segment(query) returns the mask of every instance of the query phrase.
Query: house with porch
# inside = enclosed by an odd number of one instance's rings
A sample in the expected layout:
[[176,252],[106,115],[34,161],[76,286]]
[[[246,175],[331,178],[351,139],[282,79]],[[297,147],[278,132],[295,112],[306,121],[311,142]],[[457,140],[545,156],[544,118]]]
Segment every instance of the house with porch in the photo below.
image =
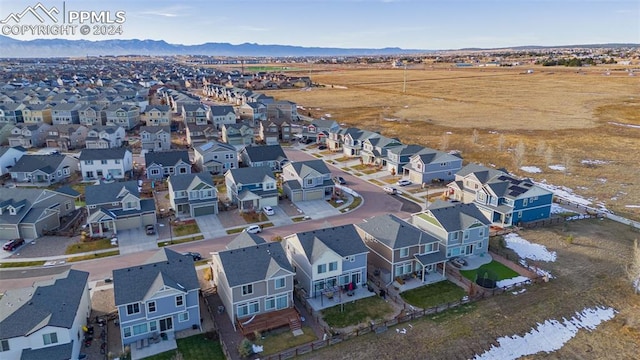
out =
[[141,120],[148,126],[170,126],[172,117],[171,111],[171,107],[167,105],[149,105],[141,115]]
[[184,103],[181,108],[181,112],[183,120],[185,126],[191,123],[198,125],[204,125],[208,123],[207,114],[207,107],[202,104],[190,104]]
[[403,145],[398,139],[385,137],[386,136],[378,136],[376,137],[370,137],[363,141],[363,146],[361,152],[361,158],[364,164],[376,165],[386,167],[387,153],[388,150]]
[[410,157],[409,164],[404,166],[403,177],[408,179],[412,182],[418,184],[428,184],[435,182],[451,181],[455,178],[455,174],[462,168],[462,158],[459,156],[428,148],[427,147]]
[[322,144],[326,143],[326,139],[328,138],[331,131],[334,131],[339,128],[338,123],[334,120],[316,119],[307,124],[303,125],[301,133],[302,138],[309,139],[313,140],[315,143]]
[[236,114],[233,107],[229,105],[214,105],[210,106],[207,112],[207,117],[210,123],[214,125],[216,129],[221,129],[223,124],[235,124],[237,119]]
[[67,152],[70,150],[81,149],[85,147],[88,130],[84,125],[78,124],[67,124],[65,125],[55,125],[48,129],[47,135],[45,139],[45,143],[46,147],[55,148],[59,149],[60,151]]
[[152,179],[157,180],[165,178],[171,175],[190,174],[191,172],[191,164],[188,151],[184,150],[173,150],[169,151],[147,152],[145,156],[146,174],[148,179]]
[[232,203],[238,204],[238,208],[242,211],[258,210],[265,206],[278,206],[278,193],[276,179],[270,167],[259,167],[230,169],[225,174],[225,180],[227,192],[227,196]]
[[141,146],[143,150],[160,151],[165,151],[171,149],[171,133],[170,126],[141,126],[139,130],[140,137],[141,141]]
[[439,239],[392,214],[386,214],[363,220],[365,221],[355,225],[356,230],[370,251],[368,255],[368,264],[387,287],[396,279],[418,279],[413,285],[421,285],[445,280],[445,265],[447,258],[444,249],[440,244]]
[[23,123],[18,123],[11,129],[11,133],[8,138],[8,142],[10,147],[20,146],[26,149],[43,147],[45,145],[46,137],[51,126],[51,125],[45,123],[28,125]]
[[35,184],[41,184],[46,186],[63,181],[71,176],[75,172],[79,170],[79,161],[73,157],[60,154],[53,154],[51,155],[28,155],[22,156],[10,170],[12,180],[19,182],[27,182]]
[[221,133],[222,141],[230,145],[234,145],[237,149],[241,149],[242,147],[250,145],[254,143],[254,129],[245,124],[239,123],[237,124],[223,124]]
[[2,146],[0,149],[0,176],[7,174],[9,174],[9,170],[15,166],[16,162],[24,155],[26,154],[26,149],[19,147],[12,147]]
[[219,174],[223,174],[228,170],[238,168],[238,160],[237,151],[235,147],[231,145],[213,140],[194,148],[194,161],[199,170],[203,172],[207,172],[213,175]]
[[60,225],[60,219],[75,210],[75,199],[79,197],[79,193],[67,186],[54,190],[31,188],[0,188],[0,240],[6,240],[18,238],[29,239],[35,239],[41,236],[46,231],[58,229]]
[[86,205],[88,212],[87,223],[91,237],[101,237],[113,234],[117,234],[118,231],[137,228],[143,228],[144,226],[156,223],[155,203],[153,199],[141,199],[137,181],[105,183],[98,185],[93,185],[85,187],[85,193]]
[[83,149],[79,158],[81,172],[83,181],[87,181],[99,179],[110,180],[120,180],[130,176],[133,169],[133,159],[131,151],[125,148],[110,148],[106,149]]
[[109,106],[104,109],[106,118],[105,124],[108,126],[122,126],[126,130],[130,130],[134,127],[140,123],[140,109],[138,106],[121,103],[120,104],[116,103]]
[[323,160],[310,160],[306,161],[290,162],[285,164],[282,169],[283,192],[293,202],[313,200],[323,200],[330,199],[334,192],[335,185],[331,178],[331,173]]
[[8,360],[19,359],[80,359],[80,353],[84,350],[83,341],[83,327],[86,326],[91,313],[91,303],[88,284],[89,272],[69,269],[49,279],[34,282],[32,286],[7,290],[0,299],[0,306],[2,313],[0,320],[0,349],[2,359]]
[[118,313],[119,327],[122,349],[130,347],[132,359],[139,359],[177,348],[176,334],[182,331],[195,329],[201,331],[201,314],[199,304],[199,294],[200,286],[192,257],[181,254],[167,248],[159,250],[142,264],[114,270],[112,275],[115,303]]
[[494,226],[507,227],[521,223],[531,222],[550,218],[553,199],[553,193],[535,184],[529,179],[520,179],[500,170],[485,167],[474,163],[470,163],[457,172],[454,181],[447,185],[449,198],[466,203],[474,203],[491,221]]
[[281,171],[283,165],[289,161],[281,146],[278,144],[274,145],[268,145],[248,146],[242,149],[239,156],[241,157],[243,166],[252,167],[257,167],[268,166],[274,171]]
[[96,149],[117,148],[123,146],[123,141],[126,135],[125,129],[121,126],[93,126],[88,129],[86,138],[85,139],[85,147],[88,149]]
[[218,201],[217,190],[210,175],[205,173],[196,173],[194,174],[173,175],[168,178],[169,199],[171,206],[175,211],[176,216],[181,217],[195,217],[203,215],[218,214]]
[[300,328],[300,319],[293,303],[294,271],[287,258],[281,243],[277,242],[266,242],[262,237],[244,232],[228,244],[226,250],[212,253],[211,269],[213,276],[213,281],[217,288],[218,294],[234,327],[241,330],[245,335],[250,334],[254,331],[264,331],[283,326],[289,325],[293,331]]
[[219,132],[213,125],[209,124],[204,125],[188,124],[186,127],[186,143],[194,148],[212,140],[217,140]]
[[364,141],[372,137],[377,137],[381,135],[372,131],[357,129],[350,131],[346,132],[342,137],[343,141],[342,144],[343,154],[348,157],[358,157],[361,155],[361,151],[363,147]]
[[394,147],[387,150],[386,163],[386,168],[391,174],[395,175],[399,175],[404,174],[404,168],[410,161],[410,157],[423,150],[424,147],[420,145],[411,144],[407,145],[403,145]]
[[[297,233],[285,237],[282,242],[287,258],[295,270],[295,279],[304,292],[305,298],[316,299],[326,296],[326,302],[331,299],[340,297],[349,290],[362,289],[367,283],[367,257],[370,252],[358,234],[353,224],[345,225]],[[366,294],[375,295],[368,291],[365,286],[364,290]]]
[[453,203],[436,200],[425,211],[412,215],[412,224],[438,239],[447,259],[476,255],[485,256],[488,250],[490,220],[481,212],[475,204]]

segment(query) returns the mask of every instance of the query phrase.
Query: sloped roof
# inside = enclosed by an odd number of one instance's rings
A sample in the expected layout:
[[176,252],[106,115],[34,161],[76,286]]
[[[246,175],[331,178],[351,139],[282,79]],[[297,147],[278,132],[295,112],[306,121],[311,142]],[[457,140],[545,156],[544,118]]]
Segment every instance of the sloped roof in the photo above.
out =
[[127,192],[139,198],[139,191],[137,181],[126,181],[124,182],[115,182],[107,184],[94,185],[85,187],[85,197],[87,205],[96,205],[110,203],[119,201],[119,195],[124,192]]
[[89,160],[99,160],[120,159],[124,159],[126,153],[130,151],[125,148],[108,148],[104,149],[82,149],[79,159],[80,161]]
[[346,225],[326,228],[304,232],[296,233],[295,236],[302,246],[307,257],[311,264],[315,259],[328,249],[336,253],[342,257],[364,253],[369,251],[355,229],[354,225]]
[[208,185],[215,189],[212,178],[210,175],[202,173],[194,173],[190,174],[185,174],[171,175],[168,180],[170,183],[173,190],[174,191],[184,190],[188,189],[191,184],[196,180]]
[[30,173],[37,170],[40,170],[48,174],[55,172],[56,170],[64,160],[66,156],[62,154],[44,155],[30,155],[26,154],[21,157],[11,169],[10,172],[23,172]]
[[427,209],[437,220],[447,232],[457,231],[461,231],[468,228],[472,225],[478,222],[484,225],[488,225],[492,223],[477,207],[474,203],[465,204],[463,203],[451,203],[438,200],[430,205]]
[[184,150],[170,150],[172,151],[167,151],[147,152],[145,155],[145,164],[147,168],[154,164],[162,166],[175,166],[181,161],[187,164],[190,164],[189,155],[188,151]]
[[274,145],[250,146],[245,147],[243,151],[244,151],[251,162],[276,161],[281,161],[287,159],[287,157],[282,148],[279,144]]
[[269,278],[281,270],[288,272],[293,274],[293,269],[287,259],[283,248],[281,242],[266,242],[260,244],[219,252],[218,255],[228,283],[230,287],[234,287],[257,282]]
[[250,246],[259,245],[267,242],[263,238],[256,234],[252,234],[247,232],[243,232],[226,245],[226,250],[231,250]]
[[400,219],[394,215],[390,214],[384,214],[366,220],[356,226],[372,236],[387,246],[392,249],[397,249],[429,243],[436,242],[439,240],[413,225]]
[[473,174],[483,184],[495,177],[505,174],[505,173],[499,170],[486,167],[482,165],[475,163],[470,163],[460,169],[455,176],[466,177],[471,174]]
[[231,176],[233,180],[236,184],[242,184],[246,185],[251,184],[262,183],[267,177],[275,180],[275,177],[271,168],[267,166],[260,166],[262,167],[239,168],[233,169],[229,169],[225,175]]
[[330,172],[324,161],[317,159],[319,160],[314,160],[291,162],[285,166],[292,166],[293,168],[300,178],[304,178],[309,175],[317,176],[330,173]]

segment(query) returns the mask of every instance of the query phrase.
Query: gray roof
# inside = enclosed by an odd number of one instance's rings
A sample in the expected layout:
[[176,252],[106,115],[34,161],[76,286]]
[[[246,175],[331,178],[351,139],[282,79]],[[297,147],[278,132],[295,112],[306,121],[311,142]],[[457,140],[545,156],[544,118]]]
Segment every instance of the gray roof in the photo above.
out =
[[481,183],[486,183],[491,179],[497,176],[503,175],[505,173],[499,170],[486,167],[482,165],[474,163],[470,163],[462,168],[456,173],[456,176],[465,177],[471,174],[475,175]]
[[21,147],[15,147],[1,146],[0,149],[0,157],[2,157],[8,150],[12,148],[19,151],[23,152],[23,154],[27,150]]
[[421,161],[425,164],[436,163],[456,160],[460,160],[460,158],[454,155],[440,151],[429,148],[425,148],[413,155],[419,157]]
[[324,252],[328,249],[333,251],[342,257],[370,252],[355,229],[354,225],[346,225],[321,229],[298,233],[294,235],[298,240],[302,246],[309,261],[313,264],[318,257],[322,256]]
[[108,184],[104,184],[88,186],[85,189],[85,197],[87,205],[95,205],[111,203],[119,200],[119,194],[123,193],[123,191],[130,193],[139,198],[139,193],[138,186],[136,181],[127,181],[125,182],[116,182]]
[[274,145],[250,146],[245,147],[243,151],[244,151],[251,162],[275,161],[279,161],[286,160],[287,157],[282,148],[279,144]]
[[292,162],[287,165],[292,166],[301,179],[308,175],[313,174],[315,177],[319,174],[326,174],[330,173],[330,171],[323,160],[310,160],[306,161]]
[[356,226],[375,238],[390,248],[397,249],[440,241],[438,239],[428,234],[414,225],[400,219],[394,215],[390,214],[385,214],[368,219]]
[[82,149],[79,159],[80,161],[89,160],[96,160],[119,159],[124,159],[125,155],[129,150],[125,148],[108,148],[104,149]]
[[267,279],[279,272],[281,269],[293,274],[294,271],[287,259],[283,248],[281,242],[265,242],[265,243],[219,252],[218,254],[227,279],[227,283],[232,287],[253,283]]
[[48,174],[55,172],[56,170],[64,160],[66,156],[62,154],[46,155],[30,155],[24,154],[16,163],[10,171],[16,173],[21,172],[30,173],[37,170],[40,170]]
[[210,107],[210,109],[212,116],[222,116],[226,115],[230,113],[234,113],[235,114],[233,107],[228,105],[215,105]]
[[201,145],[196,147],[195,147],[194,151],[199,152],[197,153],[204,154],[210,152],[224,151],[226,152],[230,151],[235,153],[236,149],[234,146],[224,143],[212,140],[211,140]]
[[78,312],[79,305],[86,288],[89,273],[87,272],[70,269],[57,276],[53,282],[49,280],[37,282],[31,287],[12,290],[8,290],[0,300],[0,338],[5,339],[28,335],[46,326],[52,326],[70,329]]
[[412,155],[424,149],[424,147],[420,145],[412,144],[408,144],[410,145],[403,145],[395,147],[393,147],[387,150],[387,153],[391,153],[401,155],[399,156],[408,155]]
[[267,166],[260,166],[262,167],[239,168],[227,170],[226,176],[228,173],[236,184],[251,184],[262,183],[267,176],[275,181],[275,177],[271,168]]
[[145,155],[145,164],[148,169],[152,164],[156,164],[162,166],[175,166],[181,161],[190,165],[189,154],[187,150],[173,150],[171,151],[147,152]]
[[142,132],[155,133],[164,132],[170,134],[171,132],[170,126],[142,126],[138,129],[141,134]]
[[164,286],[170,287],[180,291],[186,292],[200,288],[192,256],[186,256],[173,251],[167,248],[163,248],[157,252],[142,265],[119,269],[113,271],[113,276],[115,303],[116,306],[143,301],[148,297],[152,296]]
[[193,182],[196,177],[202,182],[210,186],[215,189],[212,178],[209,174],[199,173],[193,173],[191,174],[185,174],[171,175],[168,180],[171,184],[173,191],[184,190],[188,189]]
[[257,235],[246,232],[242,232],[242,233],[232,240],[226,247],[227,250],[231,250],[251,246],[258,245],[267,242],[263,238]]
[[427,209],[438,221],[447,232],[457,231],[461,231],[468,228],[478,222],[484,225],[488,225],[492,222],[479,210],[475,204],[471,203],[467,204],[461,203],[451,203],[438,200],[430,205]]
[[70,341],[70,342],[62,344],[36,349],[23,349],[21,355],[20,360],[40,360],[44,359],[51,360],[66,360],[71,359],[73,351],[74,340]]

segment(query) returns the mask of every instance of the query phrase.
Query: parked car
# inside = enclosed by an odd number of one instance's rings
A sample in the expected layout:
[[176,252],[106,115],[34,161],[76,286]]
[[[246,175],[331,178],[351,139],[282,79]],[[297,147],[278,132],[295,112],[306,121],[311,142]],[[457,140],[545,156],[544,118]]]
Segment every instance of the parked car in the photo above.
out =
[[260,233],[262,230],[260,226],[258,225],[251,225],[244,229],[244,231],[248,233],[255,234]]
[[389,186],[386,186],[382,189],[387,193],[393,195],[397,194],[397,189],[393,187]]
[[3,245],[3,249],[7,251],[13,251],[25,243],[25,240],[21,238],[16,238],[18,239],[12,239],[7,242]]
[[275,214],[275,213],[274,209],[270,206],[264,206],[263,209],[264,214],[270,216]]
[[318,148],[318,150],[326,150],[327,148],[327,146],[325,145],[319,145]]
[[198,261],[202,260],[202,257],[200,253],[194,252],[189,252],[182,254],[186,256],[190,256],[192,257],[194,261]]
[[305,138],[307,139],[303,139],[302,142],[302,143],[307,144],[311,144],[314,140],[310,138]]
[[398,187],[399,186],[405,186],[410,185],[413,183],[410,180],[402,179],[397,182]]
[[335,176],[333,177],[334,183],[342,185],[346,184],[346,180],[343,177],[339,176]]
[[147,235],[154,235],[156,233],[155,228],[156,227],[152,224],[148,225],[146,225],[145,230]]

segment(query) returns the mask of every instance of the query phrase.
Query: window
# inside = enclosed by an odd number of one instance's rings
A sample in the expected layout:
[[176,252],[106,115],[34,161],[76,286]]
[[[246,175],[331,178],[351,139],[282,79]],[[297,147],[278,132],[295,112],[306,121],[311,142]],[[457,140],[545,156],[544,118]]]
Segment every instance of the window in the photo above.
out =
[[338,270],[338,263],[336,262],[330,262],[329,265],[329,271],[334,271]]
[[103,172],[102,170],[98,170],[97,169],[96,174],[98,177],[102,177],[103,176]]
[[280,279],[275,279],[275,289],[280,289],[285,287],[286,285],[286,279],[284,278],[278,278]]
[[326,264],[320,264],[318,265],[317,266],[317,273],[320,274],[325,273],[326,271]]
[[350,283],[350,277],[347,273],[347,275],[341,275],[339,279],[339,284],[342,285],[346,285]]
[[424,247],[424,253],[430,253],[437,249],[435,242],[430,244],[426,244]]
[[526,198],[524,199],[523,200],[523,206],[527,206],[528,204],[528,199]]
[[156,311],[156,305],[155,301],[152,301],[147,304],[149,314],[150,313],[152,313]]
[[93,160],[86,160],[84,161],[85,165],[93,165]]
[[149,323],[149,331],[152,332],[157,331],[157,323],[156,321],[152,321],[150,322]]
[[250,315],[254,314],[259,312],[260,307],[259,306],[259,302],[256,301],[252,302],[238,305],[237,309],[237,313],[238,317]]
[[87,171],[86,174],[86,178],[91,178],[95,177],[93,175],[93,171]]
[[265,311],[271,310],[275,309],[275,297],[270,297],[272,298],[266,298],[265,301]]
[[313,185],[313,179],[307,179],[306,183],[308,184],[306,185]]
[[242,294],[244,295],[248,295],[253,294],[253,285],[251,284],[247,284],[249,285],[244,285],[242,288]]
[[468,240],[469,238],[469,231],[466,231],[466,229],[463,233],[464,240]]
[[0,352],[2,352],[9,351],[10,349],[9,345],[8,340],[1,340],[0,343]]
[[396,268],[396,276],[401,276],[412,272],[412,265],[411,263],[407,263],[405,264],[397,265]]
[[131,304],[127,305],[127,315],[129,315],[136,314],[140,312],[139,304],[137,303],[133,303],[135,304]]
[[151,169],[150,171],[151,175],[159,175],[159,169]]
[[178,318],[179,322],[185,322],[189,320],[189,313],[187,312],[183,312],[178,315]]
[[57,335],[58,334],[54,332],[54,333],[43,334],[43,337],[44,345],[48,345],[58,343]]
[[101,164],[104,165],[106,165],[108,162],[108,160],[104,159],[102,161],[101,159]]
[[405,258],[409,256],[409,248],[401,248],[400,251],[400,256],[401,258]]
[[131,332],[131,327],[124,327],[123,330],[123,334],[125,338],[130,337],[132,335]]
[[479,231],[479,236],[484,236],[484,228],[480,228]]
[[141,324],[132,326],[133,334],[134,336],[146,333],[148,332],[148,325],[147,323],[143,323]]
[[176,296],[176,306],[178,307],[183,306],[184,302],[184,298],[183,295],[180,295]]
[[276,309],[278,310],[283,309],[288,307],[288,295],[284,294],[285,295],[278,296],[276,299]]
[[115,160],[115,164],[120,164],[121,162],[121,160],[117,159]]

